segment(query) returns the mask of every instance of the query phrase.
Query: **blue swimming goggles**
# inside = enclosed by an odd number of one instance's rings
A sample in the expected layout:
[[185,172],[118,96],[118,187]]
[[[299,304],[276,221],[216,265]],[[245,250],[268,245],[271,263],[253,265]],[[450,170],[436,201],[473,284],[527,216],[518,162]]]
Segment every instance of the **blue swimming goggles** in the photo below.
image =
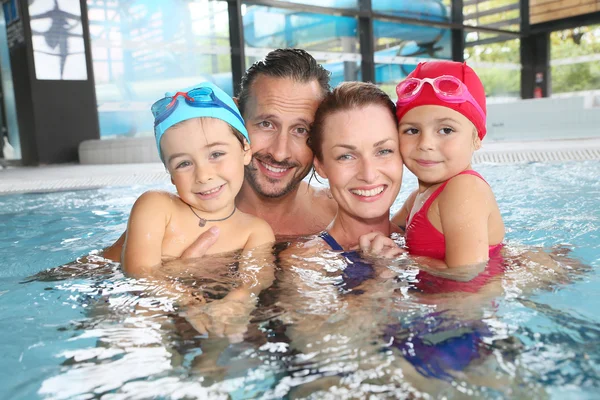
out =
[[160,145],[160,140],[167,129],[178,123],[192,118],[207,117],[216,118],[222,120],[230,125],[242,134],[249,143],[249,137],[240,113],[232,98],[214,84],[205,82],[191,88],[173,93],[167,93],[164,98],[158,100],[151,107],[151,111],[154,117],[154,127],[157,147],[162,160]]

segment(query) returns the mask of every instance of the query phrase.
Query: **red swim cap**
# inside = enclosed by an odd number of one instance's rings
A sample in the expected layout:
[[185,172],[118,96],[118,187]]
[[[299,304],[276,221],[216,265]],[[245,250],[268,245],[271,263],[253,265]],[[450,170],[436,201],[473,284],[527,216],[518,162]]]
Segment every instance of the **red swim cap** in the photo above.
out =
[[[416,68],[407,78],[435,78],[444,75],[450,75],[456,77],[465,84],[470,93],[487,115],[485,91],[482,83],[476,73],[465,63],[450,61],[432,61],[418,64]],[[437,105],[446,107],[454,110],[462,114],[473,123],[477,130],[479,138],[483,139],[486,134],[486,121],[472,104],[467,101],[462,103],[452,103],[446,102],[438,98],[429,84],[424,84],[420,93],[416,99],[404,106],[397,105],[397,109],[396,114],[398,121],[410,110],[416,107],[426,105]]]

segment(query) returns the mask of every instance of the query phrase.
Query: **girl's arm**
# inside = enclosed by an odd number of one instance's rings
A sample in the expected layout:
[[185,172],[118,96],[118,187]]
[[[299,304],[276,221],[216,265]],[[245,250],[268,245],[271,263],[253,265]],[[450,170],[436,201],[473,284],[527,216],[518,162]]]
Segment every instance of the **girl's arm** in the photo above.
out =
[[[491,210],[495,203],[490,187],[485,181],[470,175],[459,175],[450,180],[446,187],[438,198],[438,206],[441,224],[446,244],[446,250],[445,265],[450,268],[486,263],[489,257],[489,221]],[[441,267],[441,265],[431,265],[435,267]]]
[[121,259],[123,270],[129,275],[138,278],[148,276],[152,268],[161,264],[162,258],[162,244],[168,219],[168,210],[171,206],[171,200],[165,192],[150,191],[141,195],[136,201],[130,215]]

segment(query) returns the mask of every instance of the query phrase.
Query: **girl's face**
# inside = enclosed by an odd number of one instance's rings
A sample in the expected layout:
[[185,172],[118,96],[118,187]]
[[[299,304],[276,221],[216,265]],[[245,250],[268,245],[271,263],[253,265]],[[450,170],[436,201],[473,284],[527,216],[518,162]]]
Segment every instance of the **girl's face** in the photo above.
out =
[[214,214],[217,219],[223,214],[231,213],[231,205],[240,189],[244,178],[244,166],[250,162],[251,153],[247,144],[242,148],[240,141],[236,138],[229,125],[222,120],[210,118],[195,118],[183,122],[169,129],[162,138],[161,145],[164,161],[179,195],[183,201],[198,210],[206,214]]
[[481,147],[481,142],[477,135],[474,125],[463,115],[449,108],[435,105],[424,105],[412,109],[404,115],[400,122],[399,131],[400,151],[404,162],[409,170],[415,174],[422,185],[428,186],[446,181],[461,172],[470,168],[471,159],[473,152]]
[[326,118],[323,131],[322,160],[315,159],[314,166],[319,175],[329,180],[331,192],[341,211],[360,219],[370,219],[388,215],[390,207],[394,201],[400,189],[403,169],[402,161],[400,157],[397,128],[393,117],[388,109],[379,105],[370,105],[348,111],[341,111],[330,115]]

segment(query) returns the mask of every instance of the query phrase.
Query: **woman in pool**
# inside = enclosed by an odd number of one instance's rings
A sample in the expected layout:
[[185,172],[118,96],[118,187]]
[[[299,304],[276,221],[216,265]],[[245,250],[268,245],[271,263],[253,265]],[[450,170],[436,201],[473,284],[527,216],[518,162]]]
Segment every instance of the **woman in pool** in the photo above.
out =
[[397,196],[400,189],[403,167],[400,155],[394,104],[386,93],[373,84],[358,82],[344,82],[324,98],[318,109],[310,132],[309,143],[314,153],[314,168],[321,177],[328,179],[332,196],[338,204],[338,211],[330,225],[313,240],[291,248],[282,255],[301,253],[305,256],[321,254],[324,250],[345,251],[342,255],[352,264],[353,268],[346,268],[342,273],[341,289],[353,291],[364,281],[374,276],[373,266],[359,261],[359,254],[354,251],[347,251],[357,246],[359,237],[372,232],[381,232],[387,236],[400,231],[390,220],[390,208]]
[[389,222],[389,210],[396,198],[400,189],[403,167],[399,151],[399,138],[397,132],[397,123],[394,117],[395,106],[386,94],[374,85],[355,82],[349,82],[341,85],[322,101],[317,112],[311,129],[309,142],[314,154],[314,168],[320,176],[329,180],[332,195],[338,204],[338,212],[329,227],[319,235],[321,246],[329,247],[334,250],[346,250],[358,244],[357,238],[369,232],[380,231],[388,236],[394,232],[399,232],[398,228]]
[[[288,326],[286,332],[294,349],[330,357],[331,348],[359,349],[365,356],[358,359],[362,368],[375,369],[383,362],[381,348],[396,347],[405,358],[395,358],[402,366],[405,375],[413,384],[431,389],[434,384],[426,378],[438,378],[439,383],[452,379],[452,371],[463,371],[482,354],[482,337],[491,336],[484,323],[466,324],[440,309],[438,313],[404,320],[405,307],[430,309],[431,304],[420,303],[419,296],[399,296],[397,289],[407,285],[416,287],[413,281],[391,279],[396,273],[376,260],[363,260],[355,249],[360,237],[375,232],[382,232],[387,237],[401,230],[389,220],[391,207],[400,189],[403,165],[400,155],[398,130],[394,104],[382,90],[370,83],[346,82],[334,89],[319,106],[310,133],[309,143],[315,155],[314,165],[317,173],[329,181],[332,196],[338,204],[338,213],[328,228],[308,242],[293,246],[281,254],[283,275],[278,287],[287,295],[278,302],[287,311],[282,318]],[[430,337],[441,336],[445,337],[432,346]],[[417,352],[408,354],[404,351],[414,345]],[[440,322],[432,327],[430,319]],[[453,357],[455,350],[462,354]]]
[[[286,326],[286,334],[291,340],[291,346],[300,352],[318,354],[339,341],[349,340],[342,345],[360,348],[369,343],[368,337],[374,324],[372,318],[382,314],[369,315],[370,303],[373,299],[370,282],[377,279],[378,266],[362,261],[358,253],[349,249],[357,245],[360,236],[373,231],[381,231],[388,235],[400,230],[390,222],[390,208],[400,189],[403,167],[399,152],[397,127],[394,104],[382,90],[370,83],[344,82],[324,98],[317,111],[310,132],[309,144],[314,152],[314,166],[317,173],[329,181],[332,196],[338,204],[337,214],[326,230],[307,242],[294,244],[280,254],[282,273],[277,285],[284,296],[279,296],[278,305],[286,311],[281,317]],[[369,345],[373,363],[377,365],[381,362],[378,349]],[[360,301],[361,307],[352,307],[352,314],[347,307]],[[303,387],[306,392],[314,390]],[[333,254],[331,250],[343,252]]]
[[[390,220],[390,209],[400,190],[403,168],[399,147],[395,107],[389,96],[374,84],[358,82],[344,82],[324,98],[318,109],[310,132],[309,143],[314,153],[314,168],[321,177],[328,179],[332,196],[338,204],[337,214],[327,229],[308,242],[298,243],[280,254],[284,272],[293,271],[298,258],[306,259],[320,255],[329,250],[344,251],[341,255],[346,262],[341,264],[332,258],[337,267],[310,262],[302,265],[314,270],[317,275],[324,274],[337,280],[331,289],[347,293],[361,293],[359,286],[376,275],[374,265],[361,261],[359,253],[350,249],[357,247],[359,236],[374,232],[382,232],[387,236],[400,231]],[[302,290],[301,286],[291,288],[295,292]],[[338,266],[346,264],[350,266],[341,270]]]

